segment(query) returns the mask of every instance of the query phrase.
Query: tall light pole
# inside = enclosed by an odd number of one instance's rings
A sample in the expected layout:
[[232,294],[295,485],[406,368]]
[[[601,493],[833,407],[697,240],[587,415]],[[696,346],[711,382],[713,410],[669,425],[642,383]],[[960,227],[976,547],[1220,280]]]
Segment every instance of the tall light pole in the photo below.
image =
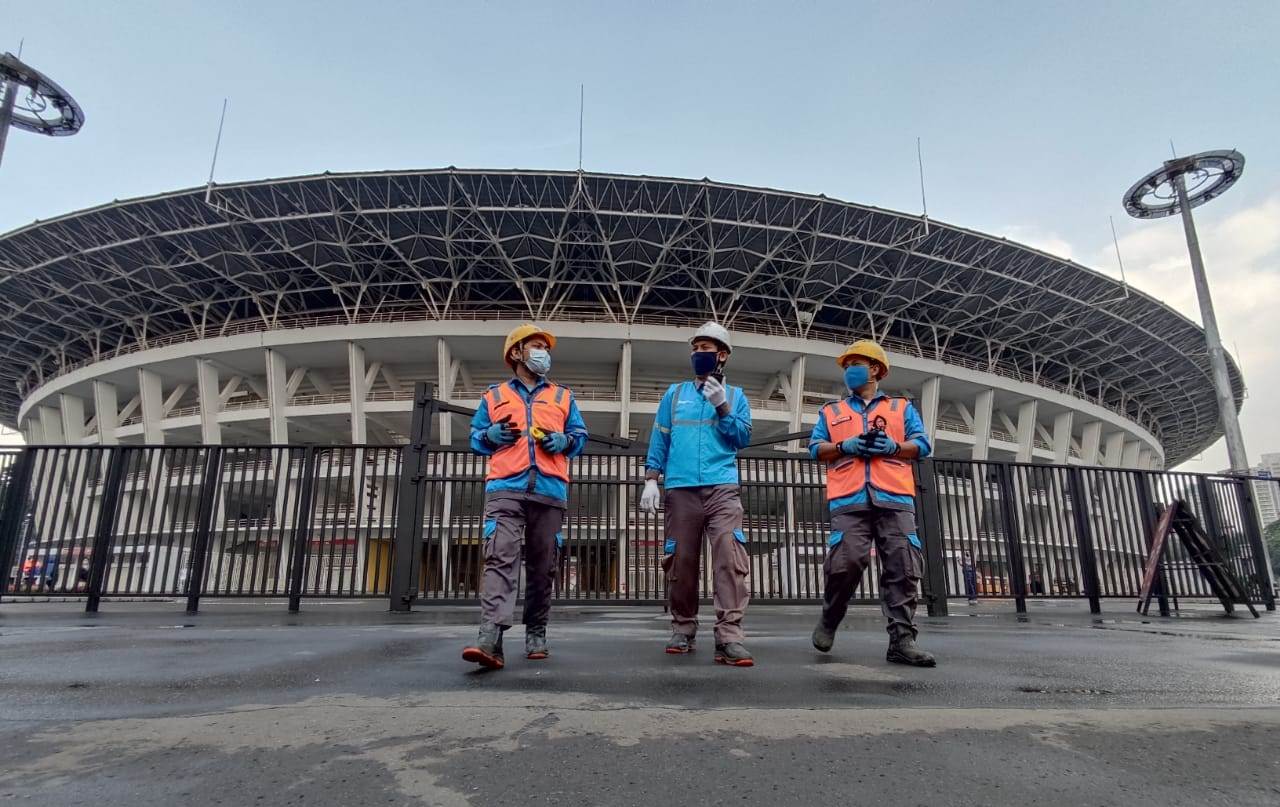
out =
[[1229,463],[1233,472],[1247,473],[1250,467],[1239,422],[1225,354],[1221,340],[1191,209],[1223,194],[1242,175],[1244,157],[1235,150],[1210,151],[1166,161],[1162,167],[1144,177],[1132,186],[1124,197],[1125,210],[1132,216],[1140,219],[1159,218],[1180,212],[1185,233],[1206,341],[1220,419],[1227,444]]
[[[79,131],[84,122],[83,112],[73,98],[54,82],[10,53],[0,54],[0,156],[1,160],[10,127],[50,136],[69,136]],[[26,96],[19,101],[22,88],[26,89]]]

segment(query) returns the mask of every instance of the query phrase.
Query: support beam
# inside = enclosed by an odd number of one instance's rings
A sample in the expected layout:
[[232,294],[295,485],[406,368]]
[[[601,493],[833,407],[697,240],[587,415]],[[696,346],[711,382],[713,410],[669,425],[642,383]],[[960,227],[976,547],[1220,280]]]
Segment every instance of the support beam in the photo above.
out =
[[[437,370],[436,397],[446,403],[452,401],[454,372],[452,351],[447,340],[439,337],[436,341],[437,351]],[[452,445],[452,415],[446,411],[438,414],[439,440],[442,445]]]
[[941,376],[930,376],[923,381],[921,388],[920,414],[925,426],[930,443],[936,445],[937,424],[940,405]]
[[1019,462],[1032,462],[1037,414],[1038,402],[1034,400],[1022,402],[1018,409],[1018,418],[1016,426],[1016,436],[1018,447],[1017,458]]
[[1125,437],[1124,433],[1119,432],[1108,435],[1105,441],[1104,464],[1108,467],[1120,467],[1123,460]]
[[[790,432],[797,432],[801,430],[804,411],[804,394],[807,358],[804,354],[794,358],[791,365],[789,382],[790,392],[789,398],[790,412]],[[795,451],[800,451],[800,441],[793,441],[788,450]]]
[[363,444],[368,442],[368,426],[365,413],[365,402],[371,379],[366,374],[364,347],[354,342],[347,342],[348,378],[350,389],[350,430],[352,444]]
[[224,385],[219,393],[219,403],[220,407],[225,406],[233,395],[237,392],[243,380],[242,375],[234,375],[228,381],[226,385]]
[[1146,448],[1141,448],[1139,455],[1137,467],[1144,470],[1155,470],[1155,456],[1154,452]]
[[201,442],[207,445],[216,445],[221,443],[221,430],[218,420],[218,414],[221,409],[222,400],[219,388],[219,377],[217,368],[214,363],[204,358],[196,358],[197,390],[201,430]]
[[34,415],[29,415],[27,419],[22,425],[22,431],[24,436],[24,440],[27,445],[38,445],[46,443],[43,436],[43,430],[38,416]]
[[1069,462],[1074,416],[1074,412],[1068,410],[1055,416],[1052,443],[1055,464],[1065,465]]
[[1124,443],[1121,462],[1123,468],[1139,468],[1139,459],[1142,448],[1142,444],[1136,440],[1129,440]]
[[294,368],[289,374],[287,382],[285,387],[286,391],[285,406],[291,401],[297,392],[302,382],[306,377],[309,369],[304,367]]
[[40,406],[39,410],[41,427],[43,432],[44,442],[54,445],[62,445],[66,443],[62,428],[62,420],[60,411],[52,407]]
[[158,445],[164,442],[162,425],[164,400],[163,399],[161,377],[149,369],[141,368],[137,370],[138,378],[144,441],[147,444]]
[[1089,466],[1097,466],[1102,464],[1100,451],[1102,422],[1094,421],[1084,425],[1081,438],[1081,456],[1083,464]]
[[270,442],[275,445],[284,445],[288,443],[288,426],[285,416],[285,409],[288,400],[288,396],[285,359],[282,354],[275,350],[264,349],[267,383]]
[[64,438],[68,444],[78,445],[83,442],[85,435],[85,407],[83,399],[63,392],[59,397],[59,407]]
[[992,417],[993,413],[994,390],[987,389],[978,394],[974,402],[974,412],[972,420],[975,440],[971,457],[975,460],[987,460],[989,456]]
[[162,417],[167,417],[182,399],[190,388],[190,384],[186,383],[180,383],[166,398],[162,406],[161,411]]
[[623,439],[629,439],[630,433],[632,370],[632,344],[630,339],[622,342],[618,371],[617,383],[620,405],[618,436]]
[[324,374],[315,368],[312,368],[307,371],[307,378],[320,394],[327,395],[335,395],[335,390],[332,384]]
[[398,394],[403,391],[403,387],[396,373],[389,367],[389,366],[383,365],[381,367],[382,374],[393,394]]
[[115,384],[104,381],[94,380],[93,385],[93,391],[94,409],[97,426],[98,444],[103,445],[114,445],[118,443],[117,430],[119,423],[118,394]]

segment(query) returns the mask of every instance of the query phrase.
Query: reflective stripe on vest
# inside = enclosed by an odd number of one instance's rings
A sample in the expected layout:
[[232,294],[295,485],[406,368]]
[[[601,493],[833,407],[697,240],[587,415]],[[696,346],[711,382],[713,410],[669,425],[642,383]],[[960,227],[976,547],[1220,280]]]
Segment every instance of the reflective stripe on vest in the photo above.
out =
[[[827,497],[829,501],[850,496],[864,489],[868,482],[877,490],[887,493],[908,496],[915,496],[914,474],[911,462],[893,457],[878,457],[867,459],[851,456],[842,456],[827,468]],[[838,444],[849,438],[860,436],[877,424],[900,446],[906,441],[905,413],[907,400],[899,398],[881,398],[874,402],[865,413],[859,413],[845,399],[826,405],[823,410],[827,424],[831,442]]]
[[[522,474],[535,464],[541,474],[569,482],[569,459],[563,454],[552,454],[544,450],[532,434],[531,425],[535,425],[545,432],[564,432],[570,411],[571,395],[566,395],[566,388],[550,383],[538,389],[527,403],[519,393],[503,394],[504,384],[489,389],[484,396],[491,421],[495,423],[508,417],[513,425],[523,434],[514,444],[500,448],[490,457],[486,480],[503,479]],[[530,486],[535,481],[531,475]]]

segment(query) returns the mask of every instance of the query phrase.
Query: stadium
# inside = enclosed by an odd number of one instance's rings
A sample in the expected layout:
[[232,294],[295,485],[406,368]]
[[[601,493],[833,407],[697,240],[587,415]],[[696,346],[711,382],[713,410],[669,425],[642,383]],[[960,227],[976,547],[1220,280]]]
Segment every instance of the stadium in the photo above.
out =
[[[662,598],[660,522],[635,510],[649,430],[666,385],[689,375],[688,338],[708,318],[729,327],[735,347],[725,374],[749,397],[757,446],[740,460],[753,596],[805,602],[819,596],[827,523],[821,469],[790,435],[807,430],[843,384],[834,357],[853,339],[872,337],[886,345],[893,366],[886,388],[916,401],[935,444],[936,518],[945,575],[935,585],[959,596],[961,550],[973,552],[984,596],[1009,596],[1019,581],[1049,596],[1082,597],[1094,562],[1077,552],[1089,530],[1097,540],[1095,593],[1130,596],[1138,587],[1150,504],[1132,469],[1162,470],[1188,459],[1219,436],[1203,332],[1169,307],[1086,267],[998,238],[910,215],[813,196],[711,182],[571,172],[447,170],[314,176],[194,189],[104,206],[29,226],[0,237],[1,421],[22,429],[32,453],[29,517],[9,574],[10,590],[39,583],[42,569],[85,569],[100,555],[103,593],[125,595],[205,595],[387,596],[400,499],[425,477],[417,590],[423,597],[475,598],[482,566],[483,462],[468,453],[465,414],[438,415],[423,476],[403,482],[416,382],[432,382],[437,400],[465,413],[489,385],[506,378],[502,337],[518,323],[534,320],[557,335],[552,377],[573,389],[591,433],[616,439],[575,461],[559,596],[656,601]],[[1193,494],[1231,523],[1239,522],[1235,488],[1223,482],[1192,490],[1189,477],[1151,474],[1150,501]],[[66,594],[84,590],[84,571],[59,579]],[[876,597],[877,582],[868,578],[860,597]],[[1242,378],[1233,366],[1237,404],[1243,396]],[[1089,467],[1074,482],[1066,467]]]
[[[895,368],[886,386],[917,401],[941,456],[1145,468],[1173,467],[1211,444],[1220,434],[1201,329],[1165,305],[1086,267],[995,237],[911,215],[815,196],[697,180],[550,171],[445,170],[320,175],[193,189],[109,204],[20,228],[0,237],[0,422],[22,430],[28,444],[399,443],[407,434],[413,382],[431,380],[440,399],[467,407],[504,374],[499,338],[516,323],[530,319],[551,328],[560,339],[553,376],[574,389],[591,431],[645,440],[664,386],[687,373],[687,336],[699,322],[714,318],[733,331],[736,348],[727,374],[750,396],[757,437],[805,430],[839,389],[838,347],[856,338],[876,337],[888,348]],[[465,440],[465,420],[455,415],[440,424],[441,442]],[[1243,378],[1231,367],[1237,403],[1243,399]]]

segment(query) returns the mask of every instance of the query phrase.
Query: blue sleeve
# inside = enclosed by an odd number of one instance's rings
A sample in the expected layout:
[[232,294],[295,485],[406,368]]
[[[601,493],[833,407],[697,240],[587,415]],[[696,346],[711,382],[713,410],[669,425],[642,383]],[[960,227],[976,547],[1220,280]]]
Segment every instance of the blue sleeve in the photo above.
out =
[[831,442],[829,430],[825,417],[825,407],[819,411],[818,419],[813,429],[810,437],[808,446],[810,455],[816,460],[818,456],[818,447],[820,443]]
[[489,446],[484,437],[485,432],[492,424],[487,404],[487,399],[483,397],[473,416],[470,429],[470,447],[474,453],[484,456],[491,456],[494,452],[493,448]]
[[904,414],[904,422],[906,439],[915,442],[919,447],[918,459],[923,459],[929,456],[932,451],[931,443],[921,417],[913,404],[909,402]]
[[743,449],[750,443],[752,430],[750,407],[744,392],[741,388],[729,388],[734,399],[729,414],[719,417],[717,424],[717,428],[732,448],[738,450]]
[[565,434],[569,441],[569,445],[564,453],[568,458],[578,457],[583,451],[587,442],[588,431],[576,402],[571,393],[569,411],[565,427]]
[[653,470],[659,473],[664,473],[669,452],[671,435],[671,398],[677,389],[679,385],[671,385],[667,390],[657,408],[654,425],[650,436],[649,447],[645,464],[646,470]]

